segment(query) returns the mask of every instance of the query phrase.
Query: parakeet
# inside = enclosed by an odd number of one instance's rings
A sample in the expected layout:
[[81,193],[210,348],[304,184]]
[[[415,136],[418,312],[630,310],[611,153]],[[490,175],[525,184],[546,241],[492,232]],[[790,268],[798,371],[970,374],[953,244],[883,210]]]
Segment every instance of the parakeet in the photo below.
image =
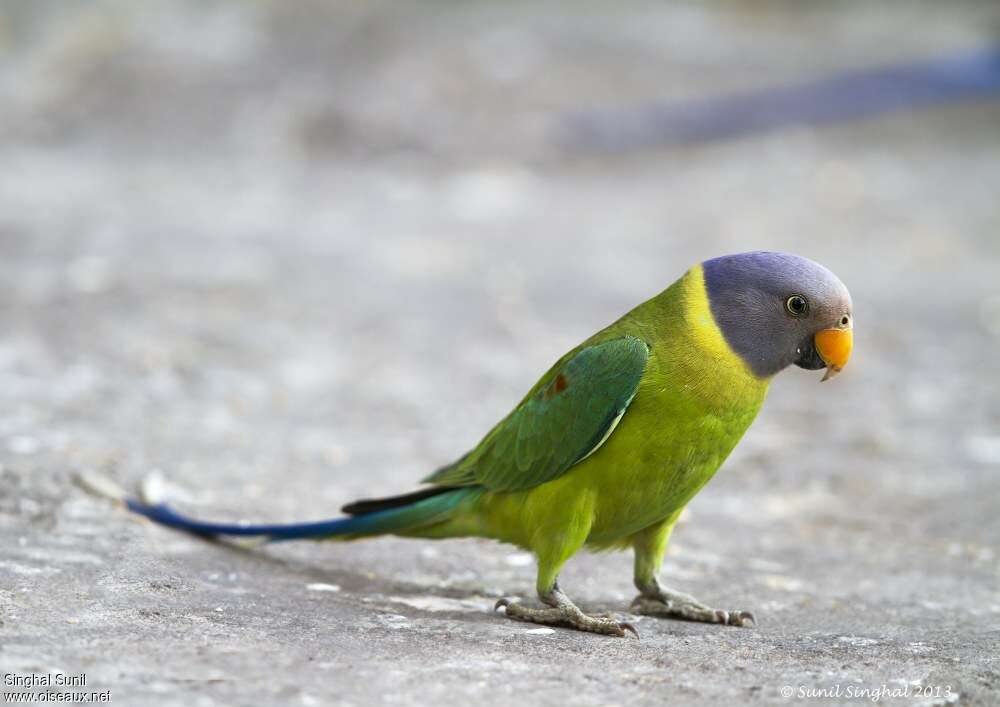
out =
[[580,549],[634,548],[634,582],[640,593],[630,608],[634,613],[741,626],[754,621],[750,612],[718,610],[659,584],[658,573],[672,530],[685,506],[717,471],[757,415],[773,377],[791,364],[809,370],[826,369],[825,381],[846,366],[853,344],[853,305],[846,287],[832,272],[811,260],[787,253],[758,251],[714,258],[695,265],[663,292],[644,302],[564,355],[545,373],[518,404],[467,454],[423,479],[427,487],[401,496],[357,501],[342,507],[347,517],[305,524],[245,526],[194,521],[157,502],[129,498],[127,507],[159,523],[206,536],[259,536],[271,542],[303,538],[349,540],[387,534],[418,538],[483,537],[511,543],[533,553],[537,560],[537,592],[544,608],[534,608],[502,599],[496,603],[511,618],[617,636],[635,628],[609,617],[586,615],[557,584],[560,568]]

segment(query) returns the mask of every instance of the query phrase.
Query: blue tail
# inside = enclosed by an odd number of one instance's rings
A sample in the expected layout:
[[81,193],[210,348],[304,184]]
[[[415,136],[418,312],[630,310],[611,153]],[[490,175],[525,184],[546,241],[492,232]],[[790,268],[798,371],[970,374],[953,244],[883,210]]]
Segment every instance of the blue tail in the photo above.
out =
[[136,499],[125,500],[127,508],[159,524],[206,537],[255,537],[271,542],[306,539],[340,538],[344,539],[406,532],[435,524],[450,518],[461,504],[480,495],[481,489],[466,487],[448,489],[429,497],[423,497],[409,504],[352,516],[314,522],[283,524],[262,524],[256,525],[206,522],[193,519],[178,513],[165,504],[148,504]]

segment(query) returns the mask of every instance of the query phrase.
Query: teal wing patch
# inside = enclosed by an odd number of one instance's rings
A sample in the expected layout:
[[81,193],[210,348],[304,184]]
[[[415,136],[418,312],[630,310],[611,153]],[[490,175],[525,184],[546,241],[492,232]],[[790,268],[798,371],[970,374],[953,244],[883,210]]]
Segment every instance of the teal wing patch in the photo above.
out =
[[597,450],[612,432],[635,395],[649,356],[648,345],[638,338],[628,336],[585,347],[553,368],[513,412],[495,427],[476,448],[453,465],[440,469],[424,481],[429,483],[454,486],[481,485],[492,491],[508,492],[527,489],[559,477],[572,466]]

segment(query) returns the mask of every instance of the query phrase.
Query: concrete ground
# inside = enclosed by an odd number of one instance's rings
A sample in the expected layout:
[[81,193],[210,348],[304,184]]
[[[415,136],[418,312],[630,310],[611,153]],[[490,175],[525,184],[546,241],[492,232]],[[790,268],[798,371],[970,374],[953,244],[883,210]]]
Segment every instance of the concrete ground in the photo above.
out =
[[[87,690],[110,690],[114,703],[172,705],[551,705],[844,703],[990,705],[1000,701],[1000,358],[1000,101],[980,100],[836,126],[789,129],[704,145],[599,151],[565,137],[574,115],[749,89],[983,45],[1000,25],[997,3],[803,3],[641,4],[214,2],[23,2],[0,10],[0,673],[86,673]],[[694,261],[758,247],[798,251],[832,267],[855,295],[857,343],[853,364],[833,383],[799,370],[781,375],[759,420],[714,481],[696,498],[666,558],[665,581],[718,606],[755,610],[760,624],[750,630],[638,618],[641,640],[606,638],[515,623],[489,611],[497,596],[532,595],[533,559],[516,549],[478,540],[289,544],[242,552],[154,527],[75,487],[73,473],[94,470],[130,487],[159,469],[177,506],[210,519],[299,520],[329,517],[352,498],[409,491],[424,473],[466,451],[564,350],[671,282]],[[561,583],[587,610],[625,612],[633,594],[629,553],[574,557]]]

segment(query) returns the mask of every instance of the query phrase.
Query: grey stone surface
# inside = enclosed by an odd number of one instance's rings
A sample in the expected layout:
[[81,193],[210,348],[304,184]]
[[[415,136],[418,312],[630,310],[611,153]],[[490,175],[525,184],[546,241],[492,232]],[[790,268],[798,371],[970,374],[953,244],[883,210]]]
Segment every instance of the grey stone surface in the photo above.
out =
[[[573,111],[712,94],[982,44],[1000,23],[997,3],[544,4],[178,2],[5,2],[0,18],[0,672],[78,672],[120,704],[206,705],[643,704],[807,703],[798,690],[841,687],[836,703],[861,704],[846,691],[922,686],[961,697],[884,699],[891,704],[996,704],[1000,697],[1000,478],[1000,209],[1000,105],[983,100],[845,126],[787,131],[707,146],[594,156],[559,147],[563,119]],[[712,603],[755,610],[759,626],[739,629],[640,619],[641,640],[618,640],[513,623],[488,610],[498,595],[531,596],[532,558],[514,549],[480,540],[290,544],[245,551],[204,543],[140,521],[73,486],[72,473],[89,468],[130,487],[160,469],[176,504],[205,518],[281,521],[329,517],[348,499],[409,490],[423,473],[467,450],[561,352],[710,255],[757,248],[791,249],[826,263],[853,289],[858,347],[850,369],[830,384],[797,370],[776,381],[761,417],[726,466],[694,503],[669,552],[665,581]],[[578,555],[563,574],[562,586],[587,609],[625,611],[632,596],[630,555]]]

